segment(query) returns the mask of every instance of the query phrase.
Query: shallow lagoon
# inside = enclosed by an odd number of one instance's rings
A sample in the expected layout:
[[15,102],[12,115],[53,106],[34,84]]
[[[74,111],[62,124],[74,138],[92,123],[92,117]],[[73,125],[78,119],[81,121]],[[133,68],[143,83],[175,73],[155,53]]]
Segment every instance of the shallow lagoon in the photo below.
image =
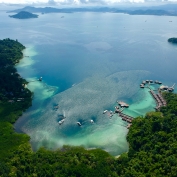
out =
[[[40,15],[39,19],[21,20],[8,18],[4,12],[1,12],[1,29],[1,38],[8,38],[17,39],[24,44],[27,48],[24,52],[25,57],[17,66],[19,73],[29,81],[37,80],[42,75],[43,81],[30,82],[28,86],[34,93],[33,106],[16,122],[15,127],[17,131],[25,132],[31,136],[31,143],[34,149],[44,146],[50,149],[55,149],[65,144],[76,145],[82,145],[87,148],[101,148],[109,152],[113,155],[117,155],[128,150],[128,145],[126,141],[126,135],[128,131],[125,123],[116,114],[110,119],[106,114],[102,114],[104,109],[113,110],[117,100],[122,100],[127,102],[131,106],[124,112],[135,117],[145,115],[146,112],[153,110],[155,103],[146,89],[140,89],[139,85],[142,80],[150,79],[159,80],[170,86],[177,81],[176,74],[177,61],[175,57],[177,53],[176,46],[170,44],[166,41],[170,37],[176,36],[177,30],[176,24],[177,20],[175,17],[141,16],[133,16],[121,14],[101,13],[48,14]],[[61,119],[60,115],[66,116],[65,121],[60,127],[57,122]],[[59,108],[57,111],[53,110],[54,104],[59,104]],[[81,128],[76,124],[77,120],[82,123]],[[94,124],[89,123],[92,118],[94,120]],[[174,22],[169,23],[170,19]]]

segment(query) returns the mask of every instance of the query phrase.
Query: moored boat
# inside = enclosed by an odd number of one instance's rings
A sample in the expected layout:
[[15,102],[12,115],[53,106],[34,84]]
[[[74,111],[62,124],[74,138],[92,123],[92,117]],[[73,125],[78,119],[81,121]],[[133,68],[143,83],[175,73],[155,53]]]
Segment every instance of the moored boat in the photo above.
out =
[[92,120],[89,121],[92,123],[94,123],[94,121]]
[[79,122],[76,123],[80,126],[83,125]]
[[130,106],[128,104],[122,101],[119,101],[118,103],[121,107],[125,107],[128,108]]
[[60,126],[63,122],[64,124],[64,119],[63,119],[57,123],[59,123]]
[[104,114],[109,110],[104,110],[103,113]]

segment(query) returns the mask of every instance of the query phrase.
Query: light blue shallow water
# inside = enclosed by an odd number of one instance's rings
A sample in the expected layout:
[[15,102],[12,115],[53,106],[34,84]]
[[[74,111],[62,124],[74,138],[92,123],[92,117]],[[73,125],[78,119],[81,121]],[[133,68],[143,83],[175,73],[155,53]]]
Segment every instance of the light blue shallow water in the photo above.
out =
[[[17,68],[21,75],[29,81],[35,80],[41,76],[43,77],[43,82],[31,82],[28,86],[35,94],[32,107],[16,122],[15,127],[17,131],[25,132],[31,136],[31,143],[34,149],[44,146],[51,149],[55,149],[65,144],[76,145],[82,145],[87,148],[101,148],[109,152],[113,155],[119,154],[128,150],[128,145],[126,141],[126,136],[127,132],[126,125],[116,114],[110,119],[108,115],[102,113],[104,109],[113,110],[117,100],[123,100],[130,104],[130,108],[124,112],[133,116],[143,115],[148,111],[153,110],[155,103],[148,93],[147,89],[141,90],[139,87],[140,81],[148,79],[161,80],[167,85],[171,85],[177,81],[177,72],[176,68],[177,64],[177,47],[168,43],[166,39],[177,35],[177,17],[140,16],[133,16],[121,14],[103,13],[52,14],[40,15],[38,19],[20,20],[8,18],[6,13],[2,12],[0,14],[2,18],[0,19],[1,29],[0,38],[8,38],[17,39],[28,48],[24,51],[24,56],[30,56],[23,59]],[[57,123],[61,118],[60,114],[66,116],[65,122],[60,126]],[[54,104],[59,104],[59,108],[56,112],[53,109]],[[76,121],[83,123],[81,127],[77,126]],[[94,124],[89,123],[92,118],[94,120]]]

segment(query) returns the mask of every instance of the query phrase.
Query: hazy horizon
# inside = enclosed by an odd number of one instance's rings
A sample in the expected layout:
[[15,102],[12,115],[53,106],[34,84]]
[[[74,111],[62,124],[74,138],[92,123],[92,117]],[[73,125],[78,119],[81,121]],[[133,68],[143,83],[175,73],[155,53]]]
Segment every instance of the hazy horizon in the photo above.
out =
[[42,6],[46,6],[65,7],[69,7],[92,6],[104,6],[125,7],[144,6],[155,6],[169,4],[177,4],[177,0],[166,0],[168,1],[160,0],[153,0],[155,1],[149,0],[0,0],[0,4],[3,5],[17,5],[22,6],[27,5]]

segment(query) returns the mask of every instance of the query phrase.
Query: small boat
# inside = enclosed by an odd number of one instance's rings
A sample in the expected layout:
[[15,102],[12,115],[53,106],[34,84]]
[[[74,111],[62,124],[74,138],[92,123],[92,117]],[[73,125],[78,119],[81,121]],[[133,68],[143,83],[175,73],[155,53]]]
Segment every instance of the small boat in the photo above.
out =
[[58,110],[59,106],[58,105],[56,106],[53,107],[54,110]]
[[92,120],[89,121],[92,123],[94,123],[94,121]]
[[79,122],[76,123],[80,126],[83,125]]
[[104,114],[109,110],[104,110],[103,113]]
[[122,101],[119,101],[118,103],[121,107],[125,107],[128,108],[129,106],[129,105]]
[[63,119],[57,123],[59,123],[60,126],[64,121],[64,119]]
[[41,78],[40,76],[39,81],[42,81],[42,77]]
[[168,90],[169,92],[173,92],[174,88],[173,87],[169,87]]

